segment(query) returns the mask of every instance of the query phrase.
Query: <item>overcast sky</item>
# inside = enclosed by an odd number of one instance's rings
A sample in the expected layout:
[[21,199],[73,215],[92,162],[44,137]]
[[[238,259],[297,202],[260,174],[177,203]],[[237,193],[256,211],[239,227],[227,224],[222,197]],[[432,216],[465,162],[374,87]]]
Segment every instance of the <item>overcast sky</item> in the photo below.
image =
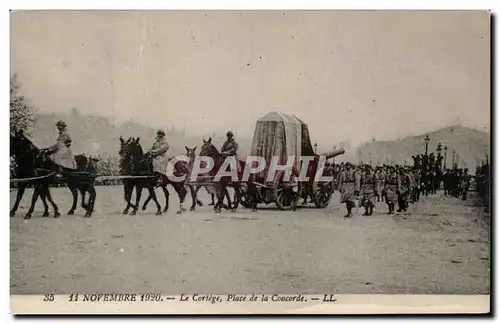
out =
[[194,134],[231,129],[238,135],[252,137],[256,119],[273,110],[296,115],[309,125],[313,141],[336,143],[347,139],[355,143],[373,138],[392,139],[406,135],[422,133],[460,122],[464,125],[488,131],[490,116],[490,21],[488,12],[419,12],[265,11],[90,12],[14,12],[11,16],[11,73],[18,73],[23,93],[41,112],[66,112],[75,107],[86,113],[103,115],[118,120],[136,119],[155,126],[177,125]]

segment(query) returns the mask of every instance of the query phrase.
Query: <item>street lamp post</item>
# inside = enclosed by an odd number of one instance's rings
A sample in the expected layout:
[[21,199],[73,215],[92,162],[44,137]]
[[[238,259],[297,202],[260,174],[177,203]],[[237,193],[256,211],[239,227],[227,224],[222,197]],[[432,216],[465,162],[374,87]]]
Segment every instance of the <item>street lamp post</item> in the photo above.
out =
[[444,149],[444,170],[446,170],[446,166],[447,152],[447,147],[445,144]]
[[437,161],[439,161],[439,165],[438,166],[440,170],[442,166],[440,161],[441,157],[442,148],[442,144],[443,143],[439,142],[436,150],[437,152]]
[[424,140],[425,142],[425,155],[429,154],[428,153],[428,147],[430,140],[429,136],[427,134]]

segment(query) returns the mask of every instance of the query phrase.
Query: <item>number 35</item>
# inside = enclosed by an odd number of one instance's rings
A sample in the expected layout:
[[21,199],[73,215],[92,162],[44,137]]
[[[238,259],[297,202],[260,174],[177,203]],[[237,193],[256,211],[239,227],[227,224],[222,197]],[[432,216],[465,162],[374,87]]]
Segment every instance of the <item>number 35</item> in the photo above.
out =
[[44,300],[42,301],[54,301],[54,294],[46,294],[44,296]]

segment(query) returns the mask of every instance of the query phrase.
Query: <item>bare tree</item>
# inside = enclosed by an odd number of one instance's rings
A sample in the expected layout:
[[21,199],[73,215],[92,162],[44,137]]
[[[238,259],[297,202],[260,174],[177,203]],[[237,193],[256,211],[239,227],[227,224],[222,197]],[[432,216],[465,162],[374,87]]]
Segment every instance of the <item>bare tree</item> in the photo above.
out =
[[21,129],[27,134],[31,134],[32,129],[35,121],[35,116],[34,109],[27,104],[24,96],[21,95],[19,90],[21,85],[18,81],[16,73],[10,78],[10,132],[12,133]]

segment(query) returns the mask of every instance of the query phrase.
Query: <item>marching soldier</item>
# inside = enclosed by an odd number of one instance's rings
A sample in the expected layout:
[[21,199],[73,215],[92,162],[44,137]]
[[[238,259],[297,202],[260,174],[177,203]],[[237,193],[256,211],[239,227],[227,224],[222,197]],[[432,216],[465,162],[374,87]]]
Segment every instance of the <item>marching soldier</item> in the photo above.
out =
[[165,138],[165,132],[161,129],[157,131],[156,138],[152,146],[148,153],[152,157],[153,161],[153,172],[159,175],[167,176],[167,169],[168,159],[166,153],[168,151],[169,147],[168,143]]
[[387,175],[385,181],[384,191],[386,203],[388,206],[389,210],[388,214],[393,214],[394,212],[395,205],[397,201],[398,179],[396,169],[392,166],[387,166]]
[[450,194],[450,169],[446,169],[445,173],[443,175],[443,183],[444,195],[447,196]]
[[76,169],[77,167],[75,158],[71,149],[71,145],[72,141],[65,122],[61,120],[56,123],[59,134],[55,144],[43,150],[44,151],[49,154],[52,161],[63,168],[70,169]]
[[385,179],[385,173],[381,166],[377,166],[375,173],[375,186],[376,190],[375,193],[376,197],[376,201],[379,202],[382,200],[383,195],[383,191]]
[[420,192],[422,189],[422,176],[419,169],[415,168],[414,168],[413,172],[415,181],[414,187],[415,185],[415,201],[420,201]]
[[397,184],[398,190],[398,208],[397,212],[402,212],[407,210],[408,206],[408,198],[410,189],[412,186],[412,181],[405,169],[401,168],[400,167],[398,174],[398,186]]
[[364,171],[361,174],[361,188],[362,200],[361,204],[365,210],[364,216],[371,216],[373,213],[373,209],[375,206],[375,195],[378,195],[376,186],[377,180],[375,174],[372,170],[372,167],[369,165],[365,165]]
[[360,178],[359,173],[355,170],[350,162],[345,162],[345,169],[341,173],[339,181],[339,185],[341,189],[341,202],[346,204],[347,213],[344,217],[348,218],[352,217],[352,208],[355,207],[356,199],[359,195],[360,185]]
[[470,179],[468,173],[468,169],[464,169],[464,171],[460,180],[460,187],[462,196],[462,200],[466,200],[467,199],[467,195],[470,184]]

